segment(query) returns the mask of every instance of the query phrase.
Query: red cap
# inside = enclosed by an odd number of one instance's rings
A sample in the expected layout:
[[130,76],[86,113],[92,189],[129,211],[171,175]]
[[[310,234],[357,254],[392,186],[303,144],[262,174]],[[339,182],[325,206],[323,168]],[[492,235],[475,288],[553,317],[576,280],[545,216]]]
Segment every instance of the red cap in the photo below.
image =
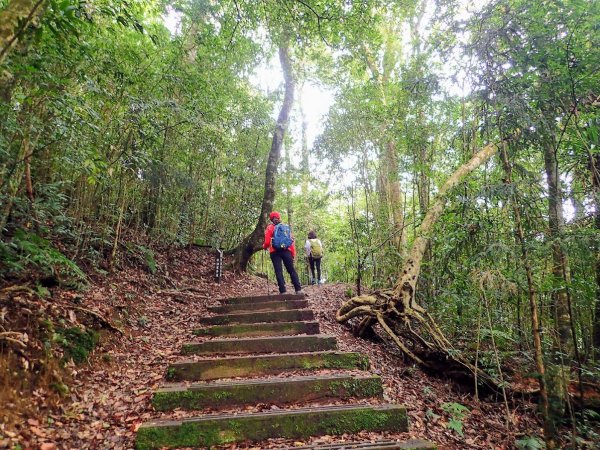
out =
[[277,219],[281,220],[281,217],[279,212],[274,211],[272,212],[271,212],[269,217],[271,221],[276,218]]

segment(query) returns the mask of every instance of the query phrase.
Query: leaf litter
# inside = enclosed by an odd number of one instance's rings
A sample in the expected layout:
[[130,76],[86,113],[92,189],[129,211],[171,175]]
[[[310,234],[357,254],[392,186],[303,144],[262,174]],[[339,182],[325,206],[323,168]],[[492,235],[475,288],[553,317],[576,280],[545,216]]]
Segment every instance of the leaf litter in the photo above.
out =
[[[30,401],[39,403],[22,422],[10,428],[3,423],[0,427],[0,447],[31,449],[134,449],[136,429],[145,421],[168,417],[186,418],[201,413],[216,414],[214,410],[192,412],[179,410],[168,414],[154,411],[150,404],[152,392],[165,383],[164,375],[169,364],[184,359],[201,359],[193,355],[182,358],[179,350],[184,342],[198,341],[191,331],[199,327],[198,318],[214,315],[206,308],[219,305],[218,299],[244,295],[263,295],[275,292],[275,288],[256,276],[225,271],[220,284],[213,280],[213,256],[203,249],[185,248],[156,255],[159,265],[168,268],[168,282],[138,267],[127,267],[109,277],[95,279],[86,294],[53,288],[50,308],[62,309],[65,320],[76,323],[79,315],[72,312],[73,298],[82,307],[96,312],[122,326],[124,333],[106,332],[88,362],[82,365],[69,364],[69,393],[50,406],[49,393],[34,391]],[[339,351],[356,351],[368,355],[371,365],[369,372],[381,375],[384,385],[384,399],[312,402],[278,406],[263,404],[218,411],[234,414],[272,410],[348,404],[377,404],[383,401],[405,404],[409,409],[410,429],[408,433],[381,433],[363,432],[353,435],[311,437],[306,440],[271,439],[260,443],[241,442],[217,447],[221,449],[280,449],[309,445],[387,440],[426,439],[438,443],[440,449],[511,449],[518,436],[541,434],[540,425],[535,416],[535,405],[523,401],[513,404],[513,424],[507,429],[503,405],[499,399],[478,400],[458,388],[455,383],[426,373],[403,358],[394,348],[384,343],[355,338],[348,327],[339,325],[335,320],[335,313],[344,300],[348,285],[340,283],[306,287],[309,303],[321,325],[321,333],[337,336]],[[459,403],[469,410],[462,420],[462,437],[448,426],[452,418],[442,406],[447,403]],[[318,371],[294,370],[270,378],[340,374],[365,374],[361,371],[322,370]]]

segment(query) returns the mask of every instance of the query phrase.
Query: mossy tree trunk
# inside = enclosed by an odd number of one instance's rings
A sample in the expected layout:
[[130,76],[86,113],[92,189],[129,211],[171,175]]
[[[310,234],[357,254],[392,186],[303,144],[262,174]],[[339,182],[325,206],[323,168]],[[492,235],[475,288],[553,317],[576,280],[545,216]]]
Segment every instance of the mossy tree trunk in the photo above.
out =
[[279,114],[274,132],[266,169],[265,180],[265,186],[261,210],[256,227],[235,249],[234,266],[238,271],[246,271],[249,261],[253,254],[261,249],[264,236],[264,231],[268,223],[268,216],[274,205],[277,173],[283,142],[289,121],[289,116],[293,103],[295,88],[295,80],[290,59],[288,42],[284,42],[279,48],[279,57],[283,72],[285,84],[284,100]]
[[[600,246],[596,245],[596,258],[595,267],[596,289],[595,317],[593,333],[593,345],[595,352],[595,359],[600,361]],[[590,166],[594,197],[594,202],[595,206],[594,211],[594,225],[597,232],[600,232],[600,154],[596,154],[595,156],[590,155]]]
[[569,280],[569,268],[566,255],[560,241],[560,234],[563,222],[563,214],[561,188],[555,148],[552,142],[546,142],[544,149],[544,158],[548,187],[548,237],[551,242],[552,254],[552,275],[556,285],[552,293],[552,312],[554,316],[554,326],[552,355],[552,364],[548,366],[547,374],[550,414],[557,421],[564,413],[568,396],[567,389],[570,378],[570,357],[573,353],[573,342],[571,338],[569,302],[567,287]]

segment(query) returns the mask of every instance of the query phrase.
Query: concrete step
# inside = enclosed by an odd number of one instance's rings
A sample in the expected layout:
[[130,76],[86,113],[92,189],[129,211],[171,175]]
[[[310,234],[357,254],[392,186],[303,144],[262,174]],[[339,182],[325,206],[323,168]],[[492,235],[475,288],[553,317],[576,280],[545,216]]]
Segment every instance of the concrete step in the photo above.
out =
[[301,321],[314,320],[314,315],[311,309],[301,309],[297,310],[271,311],[220,315],[202,318],[198,321],[204,325],[223,325],[230,324],[253,323],[263,323],[282,322]]
[[137,431],[136,446],[138,450],[181,447],[208,447],[242,441],[263,441],[270,438],[283,438],[298,439],[316,435],[336,435],[365,431],[382,432],[380,431],[406,432],[408,427],[406,408],[400,405],[382,405],[378,406],[344,406],[272,411],[262,413],[210,416],[171,421],[165,420],[152,421],[141,425]]
[[258,379],[217,383],[187,384],[183,383],[165,386],[157,390],[152,397],[152,403],[155,409],[161,411],[167,411],[177,408],[189,410],[200,409],[209,407],[218,409],[223,407],[253,405],[260,403],[282,405],[290,403],[311,401],[323,399],[339,399],[375,397],[381,397],[383,392],[381,378],[375,375],[354,376],[350,375],[330,375],[328,376],[313,376],[293,377],[282,379]]
[[286,336],[264,337],[256,337],[236,339],[218,339],[199,342],[184,343],[182,347],[182,355],[198,354],[196,355],[246,354],[277,353],[295,353],[324,351],[337,349],[337,344],[335,336],[321,335],[308,335],[306,336]]
[[206,359],[183,361],[171,364],[168,368],[166,378],[170,381],[191,381],[212,380],[222,378],[260,376],[280,373],[292,370],[329,369],[368,369],[369,363],[368,358],[363,354],[352,352],[340,352],[327,351],[323,352],[297,353],[255,356],[246,356],[215,359]]
[[308,300],[304,299],[302,300],[285,300],[251,303],[230,304],[208,307],[208,310],[217,314],[225,314],[246,312],[267,311],[276,311],[298,309],[303,309],[308,307]]
[[437,445],[428,441],[415,439],[404,441],[396,441],[384,440],[373,442],[349,442],[318,445],[294,447],[283,447],[277,450],[437,450]]
[[240,304],[247,303],[252,304],[264,302],[280,301],[293,300],[301,300],[305,299],[305,294],[278,294],[274,293],[270,295],[251,296],[231,297],[233,298],[218,299],[223,304]]
[[314,321],[306,322],[276,322],[270,323],[248,324],[220,325],[194,330],[193,334],[199,336],[237,336],[241,337],[264,336],[272,336],[299,335],[303,334],[312,335],[320,333],[319,323]]

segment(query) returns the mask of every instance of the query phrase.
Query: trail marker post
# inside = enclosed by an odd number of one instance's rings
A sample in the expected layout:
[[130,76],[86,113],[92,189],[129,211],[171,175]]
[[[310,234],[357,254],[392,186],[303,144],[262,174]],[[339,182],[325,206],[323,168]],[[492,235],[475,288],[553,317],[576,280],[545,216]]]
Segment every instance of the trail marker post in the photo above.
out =
[[219,283],[220,283],[222,275],[223,261],[223,251],[217,248],[217,252],[215,262],[215,281]]

